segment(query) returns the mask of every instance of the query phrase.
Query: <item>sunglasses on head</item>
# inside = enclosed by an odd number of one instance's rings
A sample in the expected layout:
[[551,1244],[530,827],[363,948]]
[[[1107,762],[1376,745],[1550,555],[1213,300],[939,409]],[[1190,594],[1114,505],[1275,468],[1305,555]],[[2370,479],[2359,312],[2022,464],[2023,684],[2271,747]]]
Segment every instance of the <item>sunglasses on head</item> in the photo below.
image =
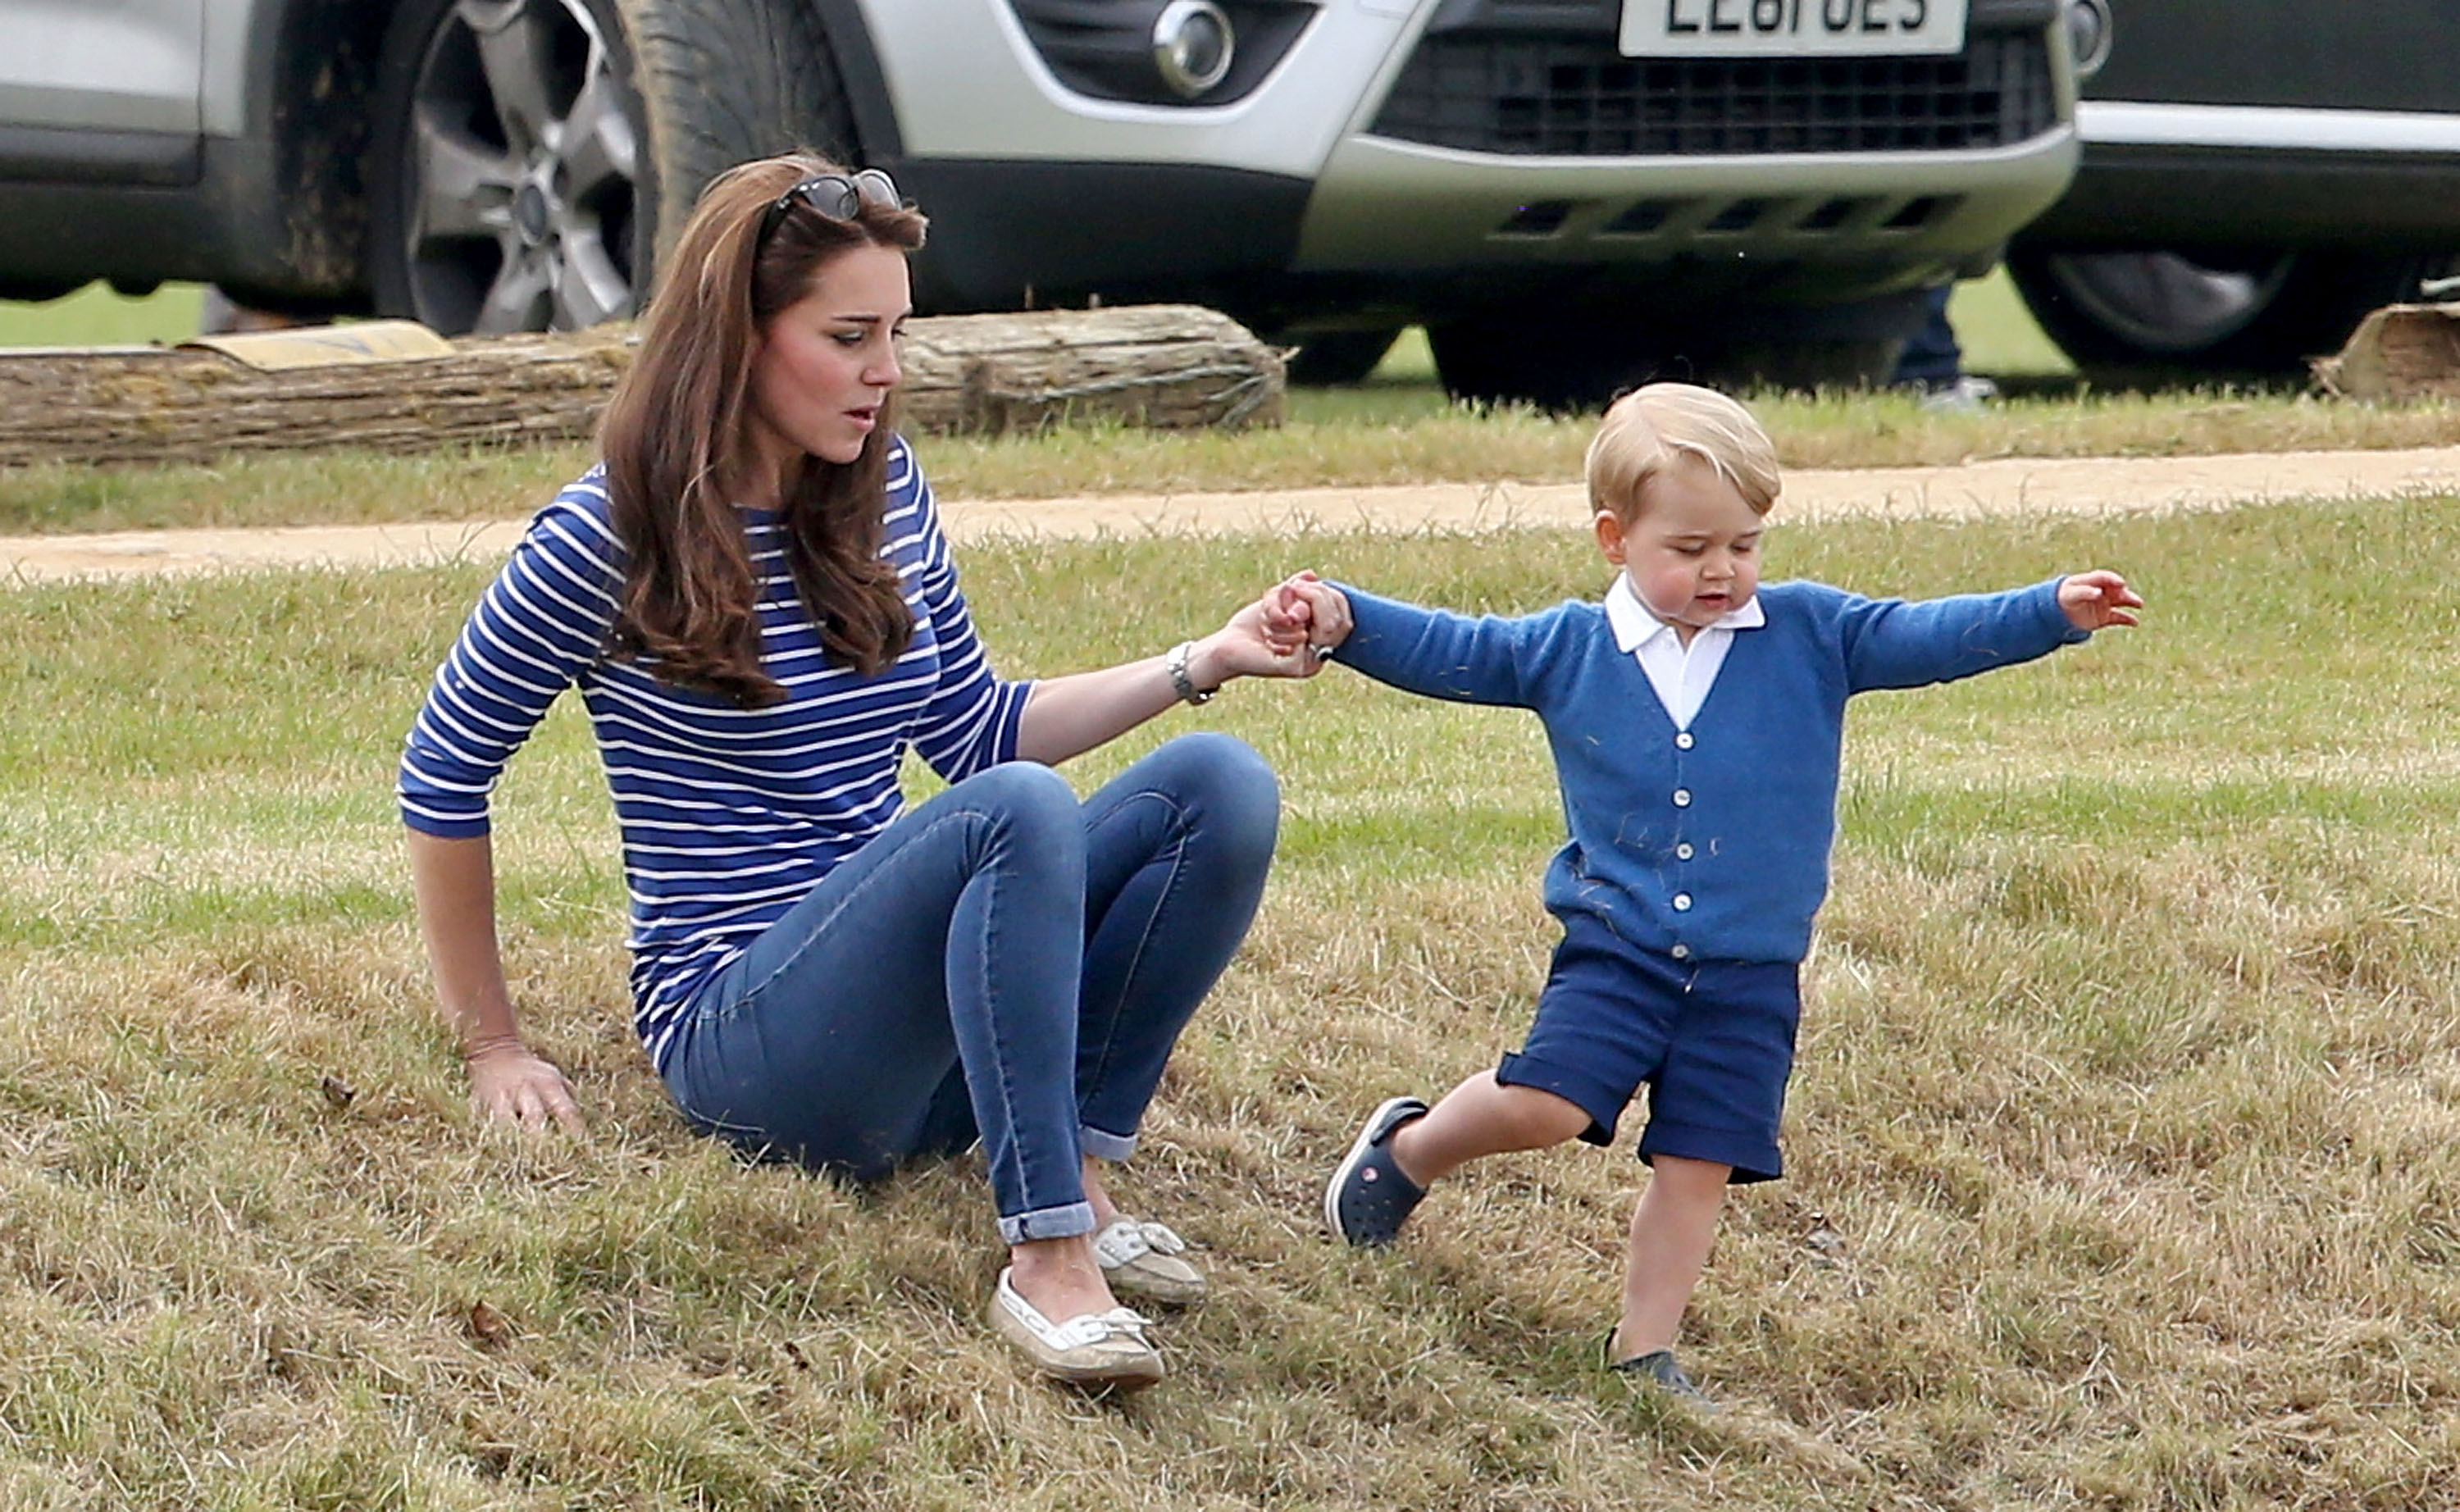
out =
[[902,204],[897,186],[889,175],[880,169],[865,169],[853,174],[830,173],[809,178],[792,186],[767,207],[754,245],[764,245],[798,202],[831,220],[844,222],[855,220],[865,203],[895,209]]

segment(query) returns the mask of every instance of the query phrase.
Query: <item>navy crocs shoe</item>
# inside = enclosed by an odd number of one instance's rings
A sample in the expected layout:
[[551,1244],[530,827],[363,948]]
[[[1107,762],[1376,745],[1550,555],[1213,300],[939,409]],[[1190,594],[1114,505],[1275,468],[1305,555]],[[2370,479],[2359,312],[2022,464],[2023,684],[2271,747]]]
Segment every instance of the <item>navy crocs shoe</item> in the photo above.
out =
[[1394,1161],[1389,1143],[1394,1130],[1430,1111],[1427,1103],[1413,1097],[1389,1098],[1371,1114],[1326,1186],[1324,1214],[1332,1232],[1353,1246],[1379,1247],[1391,1244],[1426,1191],[1410,1180]]

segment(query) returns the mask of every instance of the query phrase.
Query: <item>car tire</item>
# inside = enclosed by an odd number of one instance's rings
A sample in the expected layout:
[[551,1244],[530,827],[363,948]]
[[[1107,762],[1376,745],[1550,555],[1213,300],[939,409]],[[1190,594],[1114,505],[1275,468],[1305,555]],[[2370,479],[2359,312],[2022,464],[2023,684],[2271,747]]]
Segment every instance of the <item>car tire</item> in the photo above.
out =
[[1294,338],[1296,350],[1288,361],[1285,373],[1290,383],[1304,386],[1349,386],[1361,383],[1373,373],[1399,336],[1398,330],[1324,331]]
[[392,21],[379,61],[370,160],[369,264],[377,309],[452,333],[577,328],[634,313],[649,286],[657,258],[706,182],[734,162],[805,145],[851,161],[858,142],[837,62],[805,0],[408,0]]
[[2087,252],[2028,248],[2010,253],[2011,279],[2044,331],[2081,368],[2169,368],[2268,375],[2303,374],[2307,359],[2338,350],[2365,314],[2383,305],[2416,297],[2418,284],[2447,261],[2429,256],[2281,250],[2225,260],[2173,251]]

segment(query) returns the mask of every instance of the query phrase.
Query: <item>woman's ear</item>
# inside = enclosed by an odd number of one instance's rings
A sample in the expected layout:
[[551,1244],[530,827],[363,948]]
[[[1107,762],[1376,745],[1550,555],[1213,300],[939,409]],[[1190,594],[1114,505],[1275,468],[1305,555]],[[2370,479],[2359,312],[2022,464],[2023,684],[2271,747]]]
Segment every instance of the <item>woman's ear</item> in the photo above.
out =
[[1618,515],[1610,510],[1600,510],[1595,517],[1595,531],[1600,548],[1608,562],[1619,568],[1624,566],[1626,559],[1623,523]]

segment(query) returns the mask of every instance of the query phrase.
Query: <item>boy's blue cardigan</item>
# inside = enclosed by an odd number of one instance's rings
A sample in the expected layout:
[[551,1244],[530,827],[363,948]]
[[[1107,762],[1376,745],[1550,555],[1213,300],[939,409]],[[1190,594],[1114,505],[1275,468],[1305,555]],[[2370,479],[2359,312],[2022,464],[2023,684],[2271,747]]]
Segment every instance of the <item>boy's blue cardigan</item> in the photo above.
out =
[[1827,890],[1846,699],[1865,690],[1923,686],[2036,658],[2062,645],[2089,639],[2059,608],[2056,579],[2022,590],[1922,602],[1875,601],[1809,581],[1763,586],[1764,628],[1738,630],[1709,694],[1686,732],[1677,733],[1634,655],[1620,649],[1601,605],[1575,602],[1522,618],[1474,618],[1387,600],[1344,585],[1356,625],[1337,659],[1371,678],[1431,697],[1534,709],[1543,721],[1558,770],[1570,838],[1546,873],[1544,903],[1559,918],[1588,913],[1636,946],[1683,958],[1799,963]]

